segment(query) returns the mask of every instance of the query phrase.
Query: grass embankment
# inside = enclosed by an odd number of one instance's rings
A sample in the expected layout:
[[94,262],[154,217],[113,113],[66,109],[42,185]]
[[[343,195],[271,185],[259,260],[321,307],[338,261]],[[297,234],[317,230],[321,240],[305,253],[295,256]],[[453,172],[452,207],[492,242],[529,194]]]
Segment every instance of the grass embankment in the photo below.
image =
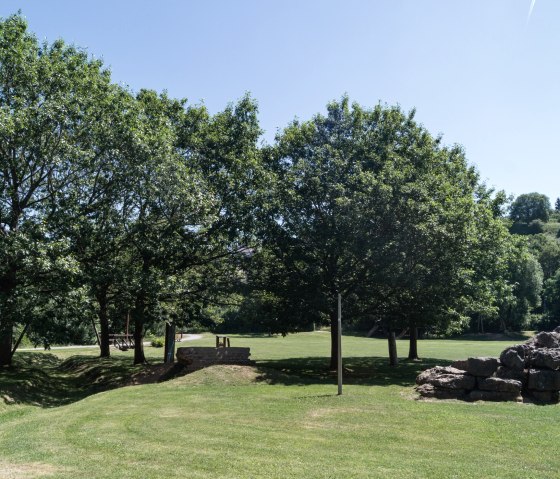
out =
[[[50,377],[29,377],[32,367],[0,372],[0,390],[14,390],[19,379],[30,378],[29,390],[23,389],[16,404],[0,405],[0,478],[50,477],[63,478],[348,478],[482,478],[489,477],[550,478],[559,476],[560,460],[557,455],[559,407],[504,403],[414,402],[412,385],[418,371],[434,364],[474,355],[496,355],[509,343],[500,341],[437,340],[420,342],[421,363],[402,362],[396,370],[386,366],[386,341],[345,336],[343,344],[346,371],[343,397],[336,396],[335,377],[325,369],[330,336],[322,332],[280,337],[233,337],[231,346],[250,346],[258,367],[214,367],[162,383],[123,388],[91,395],[97,388],[116,386],[129,371],[131,353],[118,353],[116,360],[96,366],[96,359],[66,359],[65,363],[52,354],[23,353],[18,360],[36,359]],[[186,345],[212,345],[213,338],[207,337]],[[161,357],[162,350],[148,348],[148,357]],[[59,350],[55,354],[67,357],[77,351]],[[407,350],[405,341],[399,343],[401,354]],[[57,384],[65,389],[57,394]],[[33,391],[44,388],[48,394]]]

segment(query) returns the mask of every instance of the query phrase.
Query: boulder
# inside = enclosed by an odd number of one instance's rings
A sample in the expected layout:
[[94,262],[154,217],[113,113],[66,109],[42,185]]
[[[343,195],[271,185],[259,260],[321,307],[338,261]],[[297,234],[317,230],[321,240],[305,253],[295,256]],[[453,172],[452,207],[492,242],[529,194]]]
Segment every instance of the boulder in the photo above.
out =
[[466,391],[462,390],[455,389],[439,388],[427,383],[426,384],[422,384],[416,387],[416,391],[423,397],[429,398],[444,399],[464,399]]
[[528,379],[528,389],[536,391],[556,391],[560,390],[560,371],[556,371],[540,369],[530,369]]
[[478,400],[487,401],[516,401],[520,399],[520,397],[518,393],[498,391],[472,390],[467,396],[468,399],[472,401],[480,401]]
[[421,384],[431,383],[435,379],[441,376],[446,375],[464,375],[467,373],[463,370],[457,369],[453,367],[447,366],[436,366],[424,371],[416,377],[416,383],[420,385]]
[[457,369],[464,371],[468,370],[467,369],[468,361],[466,360],[457,360],[453,362],[452,362],[450,366]]
[[497,378],[508,379],[513,379],[521,382],[523,387],[525,387],[527,383],[528,375],[528,370],[521,370],[509,369],[503,366],[499,366],[495,374]]
[[423,372],[417,377],[418,391],[422,396],[427,397],[448,399],[452,398],[475,401],[481,400],[490,401],[515,401],[522,397],[541,403],[558,403],[560,399],[560,326],[551,332],[541,332],[524,343],[508,347],[501,352],[500,359],[488,357],[472,357],[465,360],[454,361],[450,366],[444,367],[438,366]]
[[558,348],[560,345],[560,333],[554,332],[539,332],[535,338],[537,347],[548,348]]
[[560,369],[560,350],[556,349],[542,348],[541,349],[537,349],[531,352],[528,360],[529,366],[537,368],[544,368],[554,370]]
[[463,390],[468,390],[473,389],[476,385],[476,378],[470,375],[464,374],[459,375],[453,374],[444,374],[434,378],[430,382],[431,385],[441,388]]
[[467,363],[467,367],[466,371],[473,376],[486,377],[492,376],[497,369],[498,365],[498,361],[496,358],[486,357],[476,357],[474,358],[468,358]]
[[495,377],[491,377],[487,378],[480,378],[477,380],[478,388],[484,391],[498,391],[502,392],[515,393],[517,396],[521,391],[522,385],[521,381],[516,380],[512,379],[506,379]]
[[504,366],[511,369],[518,370],[523,370],[525,365],[525,352],[523,348],[512,347],[505,350],[501,353],[500,358],[500,363]]

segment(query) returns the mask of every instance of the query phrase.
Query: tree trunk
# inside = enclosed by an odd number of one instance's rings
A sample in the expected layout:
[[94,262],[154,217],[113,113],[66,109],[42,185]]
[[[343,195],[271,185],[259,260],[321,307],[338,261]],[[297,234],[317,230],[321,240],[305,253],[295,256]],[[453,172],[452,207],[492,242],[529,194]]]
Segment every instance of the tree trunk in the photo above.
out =
[[105,289],[101,289],[96,296],[98,303],[99,308],[98,311],[98,315],[100,323],[100,357],[110,357],[110,349],[109,326],[108,309],[107,290]]
[[134,364],[144,364],[147,362],[145,356],[143,346],[143,322],[141,318],[135,317],[134,324],[135,328],[134,331]]
[[331,311],[330,318],[331,340],[331,349],[330,370],[336,370],[338,361],[338,314],[336,309]]
[[0,366],[11,365],[12,359],[12,345],[13,325],[4,325],[0,334]]
[[175,333],[176,327],[174,323],[166,323],[165,330],[165,336],[164,359],[164,363],[174,363],[175,347]]
[[145,303],[143,294],[141,292],[141,296],[137,298],[134,310],[133,309],[134,329],[134,364],[144,364],[147,362],[144,354],[143,343],[143,332],[145,309]]
[[0,304],[0,366],[11,365],[12,361],[13,336],[14,324],[9,300],[13,297],[17,284],[16,274],[17,270],[16,265],[12,264],[8,266],[8,271],[0,280],[0,292],[2,300]]
[[391,329],[388,334],[388,338],[389,360],[389,365],[392,366],[396,366],[398,363],[397,348],[395,332]]
[[417,344],[418,338],[418,328],[414,326],[410,327],[409,343],[409,347],[408,360],[419,360],[418,353],[418,348]]

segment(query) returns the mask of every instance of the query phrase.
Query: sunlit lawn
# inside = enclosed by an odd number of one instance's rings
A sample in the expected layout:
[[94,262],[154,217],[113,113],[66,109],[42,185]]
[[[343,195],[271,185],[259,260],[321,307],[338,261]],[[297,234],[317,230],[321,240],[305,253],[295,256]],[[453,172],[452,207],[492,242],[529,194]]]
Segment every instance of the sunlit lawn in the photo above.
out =
[[[38,352],[18,354],[19,369],[0,371],[0,391],[17,403],[0,405],[0,477],[111,478],[446,478],[546,478],[559,477],[560,460],[558,454],[560,407],[507,403],[424,402],[414,400],[413,383],[417,371],[435,364],[476,355],[496,355],[510,343],[497,341],[427,340],[420,342],[421,363],[402,362],[396,369],[386,366],[386,341],[348,336],[344,338],[345,374],[344,395],[336,396],[335,376],[326,369],[330,335],[318,332],[278,337],[232,336],[232,346],[250,346],[257,368],[215,367],[161,383],[115,389],[95,394],[96,390],[117,385],[121,377],[130,374],[131,352],[115,354],[114,360],[98,363],[95,350],[54,350],[47,354]],[[148,357],[155,363],[164,354],[161,349],[147,348]],[[213,345],[212,335],[183,345]],[[65,368],[58,367],[61,357],[66,358],[79,354],[93,357],[68,360]],[[406,356],[406,341],[399,342],[399,355]],[[44,375],[29,362],[44,368]]]

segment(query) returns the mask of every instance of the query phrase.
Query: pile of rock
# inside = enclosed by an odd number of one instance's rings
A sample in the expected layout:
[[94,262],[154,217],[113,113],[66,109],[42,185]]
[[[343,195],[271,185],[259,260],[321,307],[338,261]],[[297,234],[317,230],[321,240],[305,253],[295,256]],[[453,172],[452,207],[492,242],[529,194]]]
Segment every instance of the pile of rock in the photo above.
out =
[[437,366],[421,373],[416,379],[417,385],[416,390],[423,397],[442,399],[459,399],[473,401],[481,400],[494,401],[517,401],[525,399],[546,403],[555,403],[559,402],[560,380],[560,326],[552,332],[540,332],[534,337],[522,344],[509,347],[502,352],[499,359],[487,357],[478,357],[457,361],[446,367]]
[[186,367],[187,371],[193,371],[204,368],[208,366],[219,364],[250,365],[254,363],[249,359],[250,353],[250,348],[238,347],[221,347],[217,348],[211,347],[183,347],[177,349],[176,355],[178,362]]

